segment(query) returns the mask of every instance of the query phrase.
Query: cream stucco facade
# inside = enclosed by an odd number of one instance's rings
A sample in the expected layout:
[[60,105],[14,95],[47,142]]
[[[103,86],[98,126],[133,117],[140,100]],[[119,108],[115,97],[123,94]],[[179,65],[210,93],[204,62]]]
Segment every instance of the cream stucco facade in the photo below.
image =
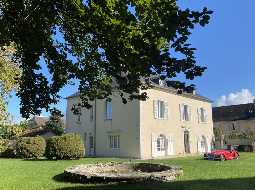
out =
[[[159,87],[147,90],[149,99],[145,101],[140,101],[136,100],[123,104],[119,96],[112,96],[111,106],[112,110],[111,115],[111,119],[106,119],[105,115],[106,109],[106,100],[97,100],[91,103],[93,108],[88,110],[84,108],[81,116],[74,115],[71,110],[72,106],[79,102],[79,96],[75,95],[68,98],[66,118],[66,128],[67,132],[73,132],[80,133],[84,140],[86,151],[86,155],[96,156],[121,157],[148,159],[173,155],[177,155],[195,153],[201,153],[206,151],[210,151],[213,138],[212,105],[210,101],[199,96],[185,93],[179,94],[175,91]],[[200,122],[199,108],[206,110],[206,121]],[[183,121],[183,105],[188,105],[188,121]],[[160,112],[156,106],[158,101],[162,102],[162,106],[161,111],[164,116],[163,118],[157,118],[157,114]]]

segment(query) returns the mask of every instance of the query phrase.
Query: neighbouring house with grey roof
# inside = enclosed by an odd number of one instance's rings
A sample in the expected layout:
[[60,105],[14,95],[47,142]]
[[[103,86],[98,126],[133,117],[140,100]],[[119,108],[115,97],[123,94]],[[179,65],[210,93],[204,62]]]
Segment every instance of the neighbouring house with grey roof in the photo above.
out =
[[255,103],[250,103],[246,104],[234,105],[229,106],[215,107],[213,109],[213,120],[214,124],[215,142],[216,148],[225,148],[227,145],[238,146],[240,150],[249,151],[253,151],[253,146],[255,139]]

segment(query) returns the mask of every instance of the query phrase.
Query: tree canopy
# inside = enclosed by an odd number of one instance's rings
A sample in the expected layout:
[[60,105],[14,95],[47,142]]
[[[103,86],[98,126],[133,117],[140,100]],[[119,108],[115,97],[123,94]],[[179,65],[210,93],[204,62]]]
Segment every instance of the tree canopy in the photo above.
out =
[[0,122],[6,121],[8,114],[7,108],[8,98],[10,92],[18,87],[18,82],[21,74],[21,70],[18,65],[17,62],[13,62],[12,57],[15,51],[14,45],[13,43],[9,45],[11,46],[3,46],[0,50]]
[[[147,93],[140,94],[139,89],[146,89],[151,86],[140,79],[157,74],[163,79],[168,78],[171,86],[180,89],[186,89],[185,83],[178,81],[170,81],[178,73],[184,73],[187,79],[193,80],[195,76],[201,76],[206,68],[202,66],[197,65],[194,54],[196,49],[192,47],[188,40],[192,30],[197,25],[204,26],[209,23],[211,11],[206,8],[200,11],[184,10],[178,7],[175,0],[54,0],[0,0],[0,46],[15,42],[17,46],[17,51],[15,55],[21,62],[22,74],[18,95],[21,99],[21,112],[24,117],[29,117],[30,114],[40,114],[42,108],[49,109],[50,104],[58,103],[60,89],[74,79],[79,80],[79,90],[81,94],[82,106],[90,107],[89,101],[98,98],[108,98],[115,90],[119,93],[124,103],[129,99],[146,99]],[[47,77],[42,71],[41,62],[46,65],[51,76]],[[130,94],[127,98],[125,94]]]

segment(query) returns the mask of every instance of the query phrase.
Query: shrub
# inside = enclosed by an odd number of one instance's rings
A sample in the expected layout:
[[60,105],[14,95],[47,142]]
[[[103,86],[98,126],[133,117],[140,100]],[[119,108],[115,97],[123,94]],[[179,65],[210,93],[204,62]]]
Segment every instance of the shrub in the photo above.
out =
[[6,125],[0,125],[0,138],[7,139],[14,139],[22,135],[23,135],[24,132],[27,126],[26,127],[26,123],[20,123],[22,124]]
[[8,140],[4,139],[0,139],[0,155],[7,150],[9,142]]
[[16,142],[15,141],[11,141],[6,139],[0,139],[0,157],[8,158],[12,158],[16,157],[16,151],[15,146]]
[[81,135],[69,133],[71,134],[66,134],[62,136],[56,136],[52,137],[47,140],[47,143],[45,155],[48,159],[77,159],[83,157],[85,152],[83,143],[80,136]]
[[45,152],[46,144],[44,138],[37,136],[39,137],[26,137],[20,138],[17,142],[16,148],[17,150],[17,155],[22,158],[39,158],[43,156]]

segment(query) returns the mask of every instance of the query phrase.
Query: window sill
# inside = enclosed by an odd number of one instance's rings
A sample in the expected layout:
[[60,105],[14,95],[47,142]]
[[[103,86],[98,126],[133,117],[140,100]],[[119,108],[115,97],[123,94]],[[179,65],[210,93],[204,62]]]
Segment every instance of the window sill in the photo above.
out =
[[155,120],[168,120],[168,118],[155,118]]
[[207,120],[206,122],[199,122],[199,124],[208,124]]
[[190,120],[182,120],[183,123],[190,123],[192,121]]
[[120,148],[108,148],[111,150],[120,150]]

